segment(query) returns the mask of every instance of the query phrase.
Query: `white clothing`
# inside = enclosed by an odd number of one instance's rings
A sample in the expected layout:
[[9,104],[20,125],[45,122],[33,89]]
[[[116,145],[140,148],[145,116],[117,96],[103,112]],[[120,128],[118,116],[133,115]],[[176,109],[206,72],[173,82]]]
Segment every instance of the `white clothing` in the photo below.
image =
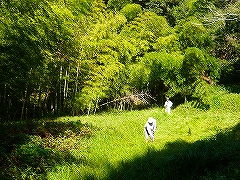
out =
[[170,114],[171,108],[173,104],[170,100],[167,100],[164,105],[165,109],[166,107],[166,111],[169,115]]
[[150,138],[153,142],[154,140],[154,133],[156,129],[156,120],[154,118],[150,117],[144,126],[144,131],[145,139],[148,140],[148,136],[150,136]]

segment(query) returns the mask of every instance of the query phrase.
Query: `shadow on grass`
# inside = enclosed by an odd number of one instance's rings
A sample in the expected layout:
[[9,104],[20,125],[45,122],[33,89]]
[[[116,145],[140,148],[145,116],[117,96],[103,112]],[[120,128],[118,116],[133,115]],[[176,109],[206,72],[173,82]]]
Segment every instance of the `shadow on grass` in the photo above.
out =
[[238,93],[239,95],[240,91],[240,83],[235,83],[237,84],[229,84],[225,85],[226,88],[229,92],[234,93]]
[[240,177],[240,123],[237,126],[224,132],[220,132],[216,135],[206,140],[200,140],[193,143],[189,143],[181,140],[166,144],[165,149],[160,151],[153,148],[150,148],[144,156],[139,157],[127,162],[123,162],[115,169],[110,169],[106,179],[113,180],[131,180],[135,179],[142,180],[150,179],[173,180],[187,180],[191,179],[193,180],[202,179],[239,179]]
[[[86,159],[83,157],[75,158],[70,152],[72,147],[77,148],[73,146],[70,148],[69,144],[74,144],[76,139],[77,142],[82,138],[90,138],[93,134],[93,130],[97,129],[90,124],[83,124],[79,121],[57,122],[40,120],[42,121],[25,121],[0,124],[0,179],[26,179],[23,177],[35,179],[46,179],[46,172],[57,166],[66,163],[70,164],[73,163],[85,163]],[[56,147],[58,146],[63,146],[63,148]]]

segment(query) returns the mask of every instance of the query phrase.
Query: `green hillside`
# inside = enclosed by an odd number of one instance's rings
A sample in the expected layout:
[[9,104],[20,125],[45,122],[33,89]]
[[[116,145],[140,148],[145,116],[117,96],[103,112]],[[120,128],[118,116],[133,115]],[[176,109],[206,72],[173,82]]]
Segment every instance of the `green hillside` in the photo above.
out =
[[[239,176],[239,154],[240,144],[239,137],[240,131],[239,124],[240,120],[239,115],[239,111],[221,110],[222,109],[204,111],[191,107],[189,103],[174,108],[169,116],[164,110],[160,107],[137,111],[124,112],[124,111],[85,116],[64,117],[58,118],[41,120],[36,123],[30,122],[20,122],[12,124],[3,124],[1,134],[7,138],[3,143],[2,153],[2,176],[11,179],[99,179],[146,179],[150,178],[157,179],[205,179],[209,178],[216,179],[237,179]],[[155,134],[155,142],[144,142],[143,127],[145,123],[150,116],[157,120],[157,130]]]
[[[240,107],[240,40],[240,0],[61,0],[0,0],[0,7],[0,179],[63,180],[93,179],[106,180],[118,179],[207,180],[225,180],[240,179],[240,143],[239,139],[240,133],[239,121]],[[149,117],[157,119],[157,129],[154,143],[144,141],[143,127]],[[163,104],[168,97],[173,103],[171,114],[167,114],[163,108]]]

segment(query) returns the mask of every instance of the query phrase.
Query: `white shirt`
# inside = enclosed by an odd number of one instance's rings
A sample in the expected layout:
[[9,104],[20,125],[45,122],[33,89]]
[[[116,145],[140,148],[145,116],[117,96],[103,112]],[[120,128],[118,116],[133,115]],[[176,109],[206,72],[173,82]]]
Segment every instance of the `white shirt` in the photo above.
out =
[[166,108],[171,108],[173,104],[170,100],[167,100],[164,105]]
[[145,127],[150,135],[151,136],[153,131],[154,133],[156,129],[156,120],[154,119],[152,119],[153,123],[151,124],[150,125],[149,121],[147,121],[144,127],[144,129]]

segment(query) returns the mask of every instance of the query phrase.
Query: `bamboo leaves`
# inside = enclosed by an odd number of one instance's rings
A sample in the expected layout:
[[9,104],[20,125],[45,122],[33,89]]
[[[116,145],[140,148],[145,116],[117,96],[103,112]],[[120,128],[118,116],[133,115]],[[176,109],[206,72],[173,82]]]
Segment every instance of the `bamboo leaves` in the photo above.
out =
[[[41,115],[49,113],[89,113],[95,111],[102,104],[119,99],[135,92],[150,92],[159,99],[163,99],[164,95],[173,96],[193,95],[194,88],[204,81],[210,84],[215,83],[219,77],[219,62],[214,56],[222,53],[221,58],[233,56],[237,62],[237,57],[233,53],[238,53],[238,21],[230,22],[214,28],[209,28],[201,21],[204,16],[209,17],[213,12],[209,9],[207,1],[194,0],[174,1],[151,1],[143,6],[144,2],[133,4],[130,0],[122,1],[112,0],[107,3],[101,0],[49,0],[41,1],[37,0],[9,1],[5,0],[1,2],[0,17],[0,63],[1,67],[0,98],[1,106],[6,108],[1,112],[6,112],[11,117],[25,117]],[[214,44],[215,40],[227,44],[222,49]],[[212,0],[209,6],[215,11],[218,5]],[[228,5],[232,12],[238,12],[237,7]],[[161,12],[155,11],[156,7],[160,7]],[[34,115],[30,115],[30,110],[34,110]],[[220,30],[226,26],[224,33]]]

